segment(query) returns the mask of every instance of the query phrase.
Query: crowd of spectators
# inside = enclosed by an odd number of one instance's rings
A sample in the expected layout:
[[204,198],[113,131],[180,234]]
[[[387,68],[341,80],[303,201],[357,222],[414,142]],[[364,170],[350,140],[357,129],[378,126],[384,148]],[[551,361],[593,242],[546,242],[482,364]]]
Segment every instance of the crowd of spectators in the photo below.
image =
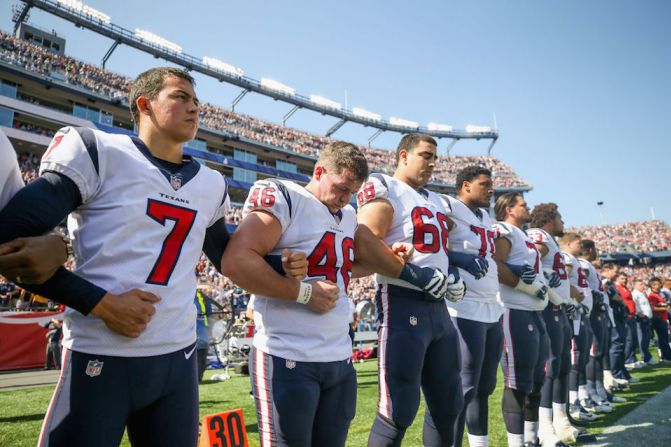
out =
[[601,253],[648,253],[669,250],[671,246],[671,229],[666,222],[659,220],[651,220],[640,222],[631,222],[623,224],[579,227],[568,229],[580,234],[583,238],[592,239]]
[[25,183],[29,183],[37,179],[39,170],[40,158],[34,154],[24,153],[20,153],[17,158],[22,177]]
[[54,130],[44,127],[25,122],[15,121],[13,127],[16,129],[29,132],[34,133],[45,136],[50,138],[54,136],[56,132]]
[[[93,65],[78,61],[70,57],[55,54],[43,48],[15,38],[8,34],[0,32],[0,60],[19,66],[36,73],[58,79],[126,102],[132,79],[115,74]],[[317,156],[322,148],[332,140],[326,137],[312,134],[230,111],[209,103],[202,103],[200,114],[201,127],[222,131],[253,140],[282,149],[310,156]],[[457,171],[470,164],[484,165],[493,171],[494,184],[496,188],[527,187],[527,183],[508,166],[495,158],[488,156],[464,156],[448,157],[440,156],[432,181],[445,184],[454,184]],[[395,163],[395,152],[376,148],[360,147],[366,154],[371,170],[390,173]]]
[[629,284],[633,285],[633,281],[640,280],[647,284],[651,278],[655,277],[665,279],[671,279],[671,264],[660,264],[653,266],[624,266],[618,269],[628,275]]

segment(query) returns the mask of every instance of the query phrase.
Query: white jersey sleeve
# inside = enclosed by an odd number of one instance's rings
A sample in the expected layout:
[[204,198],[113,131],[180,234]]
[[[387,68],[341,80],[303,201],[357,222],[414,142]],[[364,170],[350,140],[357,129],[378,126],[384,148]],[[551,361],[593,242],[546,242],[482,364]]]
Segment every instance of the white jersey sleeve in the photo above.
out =
[[581,267],[585,269],[585,272],[589,288],[595,291],[601,291],[601,285],[596,270],[592,264],[588,261],[584,259],[579,259]]
[[0,128],[0,184],[3,186],[0,189],[0,210],[4,207],[19,189],[21,189],[24,185],[17,160],[17,155],[13,148],[12,144]]
[[91,129],[83,128],[64,127],[58,131],[52,140],[42,159],[40,170],[40,175],[45,171],[53,171],[65,175],[75,183],[79,190],[83,203],[89,202],[97,193],[101,185],[99,160],[97,148],[96,134]]
[[231,203],[230,198],[228,191],[228,184],[224,176],[224,184],[225,186],[223,190],[219,206],[213,215],[208,225],[208,228],[222,218],[226,216],[231,207]]
[[530,228],[526,232],[530,239],[536,244],[541,244],[546,246],[550,244],[549,235],[544,231],[538,228]]
[[492,224],[492,228],[494,232],[494,239],[503,238],[507,238],[512,244],[513,240],[513,236],[512,229],[508,227],[507,223],[497,221]]
[[377,174],[371,174],[365,183],[364,182],[357,193],[357,205],[360,207],[371,201],[380,199],[389,200],[389,192],[387,183],[381,175]]
[[249,194],[245,202],[243,210],[243,217],[253,211],[264,211],[274,216],[279,221],[283,234],[291,223],[292,211],[292,201],[290,191],[280,180],[272,179],[258,180],[250,190]]

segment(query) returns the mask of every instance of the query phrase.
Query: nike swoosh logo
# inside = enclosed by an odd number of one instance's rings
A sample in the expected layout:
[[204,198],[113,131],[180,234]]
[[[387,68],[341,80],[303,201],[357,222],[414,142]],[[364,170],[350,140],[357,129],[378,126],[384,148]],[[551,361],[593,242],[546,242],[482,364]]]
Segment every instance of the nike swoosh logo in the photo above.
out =
[[195,344],[194,347],[187,353],[188,352],[184,352],[185,359],[187,359],[187,360],[191,357],[194,352],[196,348]]

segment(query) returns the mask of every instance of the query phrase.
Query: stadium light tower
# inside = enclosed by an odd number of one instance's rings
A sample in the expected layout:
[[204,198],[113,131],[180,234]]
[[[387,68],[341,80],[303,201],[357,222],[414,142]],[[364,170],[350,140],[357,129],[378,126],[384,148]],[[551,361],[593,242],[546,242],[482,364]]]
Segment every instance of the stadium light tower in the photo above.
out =
[[244,76],[244,70],[224,62],[212,57],[204,56],[201,61],[206,65],[214,69],[236,76],[240,77]]
[[601,225],[603,226],[604,224],[604,219],[603,208],[604,202],[602,201],[595,202],[599,208],[600,220]]
[[427,124],[427,129],[431,131],[441,131],[450,132],[454,130],[453,126],[445,124],[433,123],[435,122],[431,122]]
[[286,94],[291,96],[295,94],[295,89],[275,80],[267,78],[261,78],[260,83],[261,86],[274,91]]
[[324,97],[319,95],[312,95],[311,94],[310,99],[313,103],[318,104],[322,106],[332,108],[338,110],[342,108],[341,104],[337,102]]
[[391,123],[390,124],[408,128],[411,129],[416,129],[419,127],[419,123],[417,122],[401,118],[395,117],[390,117],[389,122]]
[[356,107],[352,109],[352,113],[357,116],[370,120],[375,121],[380,121],[381,119],[381,115],[366,110],[361,108]]
[[182,47],[173,42],[168,40],[149,31],[144,30],[140,29],[135,29],[135,36],[140,39],[155,45],[159,47],[170,50],[176,53],[182,53]]

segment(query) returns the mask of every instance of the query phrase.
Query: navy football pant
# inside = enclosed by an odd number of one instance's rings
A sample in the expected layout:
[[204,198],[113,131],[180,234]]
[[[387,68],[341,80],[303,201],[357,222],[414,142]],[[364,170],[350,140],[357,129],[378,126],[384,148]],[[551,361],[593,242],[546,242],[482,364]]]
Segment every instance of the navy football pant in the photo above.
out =
[[569,324],[565,314],[561,307],[553,305],[550,303],[542,313],[548,335],[549,343],[549,352],[548,359],[545,366],[545,377],[541,392],[541,401],[540,405],[545,408],[552,408],[552,402],[562,403],[566,403],[567,384],[567,380],[570,369],[570,335],[568,326]]
[[505,308],[503,318],[504,347],[501,362],[503,371],[505,388],[502,400],[503,415],[506,428],[509,433],[520,434],[524,433],[524,421],[537,421],[540,402],[540,395],[545,375],[545,363],[548,355],[549,343],[545,323],[540,312]]
[[657,335],[658,339],[658,343],[661,354],[661,358],[664,360],[671,361],[671,348],[669,345],[669,329],[667,321],[657,316],[653,316],[652,321],[652,325]]
[[370,447],[399,446],[407,428],[412,424],[419,406],[421,387],[431,416],[425,422],[425,446],[449,446],[453,443],[455,422],[463,406],[463,395],[460,374],[460,356],[457,332],[451,320],[444,302],[429,302],[423,300],[423,293],[390,285],[380,285],[377,296],[379,330],[378,369],[379,391],[378,413],[367,442]]
[[592,341],[592,333],[588,318],[582,315],[580,325],[580,330],[578,334],[573,336],[571,354],[571,371],[569,377],[569,389],[572,391],[578,391],[578,386],[586,384],[586,367],[589,351]]
[[611,332],[611,343],[609,352],[610,358],[611,372],[615,378],[624,379],[628,380],[631,377],[625,367],[625,355],[626,327],[626,323],[625,319],[615,318],[615,325]]
[[595,309],[590,316],[590,324],[593,335],[589,357],[586,369],[586,379],[592,381],[603,381],[603,358],[606,351],[604,350],[606,337],[607,333],[608,317],[607,313]]
[[38,447],[107,447],[119,447],[126,425],[132,446],[192,446],[196,444],[198,435],[198,386],[195,350],[195,344],[170,354],[147,357],[116,357],[82,353],[65,349],[61,374],[43,424]]
[[635,317],[630,316],[626,319],[625,323],[626,327],[626,337],[625,346],[624,350],[625,364],[635,363],[637,360],[636,355],[636,351],[639,345],[637,323]]
[[488,399],[495,389],[497,372],[502,353],[503,343],[503,335],[501,319],[495,322],[487,323],[461,318],[453,318],[453,322],[458,330],[462,365],[461,372],[462,385],[464,394],[464,408],[460,414],[456,424],[454,446],[462,446],[465,423],[468,427],[468,432],[473,435],[483,436],[488,434]]
[[603,344],[603,349],[604,353],[603,358],[603,370],[611,370],[610,356],[611,338],[611,333],[613,329],[612,323],[609,317],[607,317],[605,337]]
[[267,354],[253,347],[250,356],[250,375],[257,411],[260,442],[260,447],[308,447],[312,446],[337,447],[344,447],[350,423],[355,414],[357,389],[356,374],[350,359],[331,362],[298,362]]

